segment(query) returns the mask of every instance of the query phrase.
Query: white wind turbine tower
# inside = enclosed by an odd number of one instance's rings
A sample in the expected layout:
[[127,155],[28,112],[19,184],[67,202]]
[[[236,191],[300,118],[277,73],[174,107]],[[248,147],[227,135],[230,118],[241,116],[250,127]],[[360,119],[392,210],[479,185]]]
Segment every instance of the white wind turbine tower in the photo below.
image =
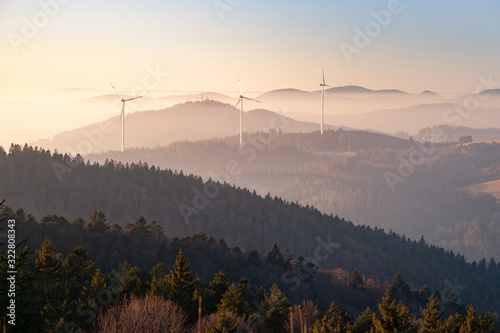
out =
[[323,81],[320,84],[321,88],[322,86],[321,103],[321,131],[320,129],[321,135],[323,135],[324,114],[324,107],[325,91],[325,87],[331,87],[325,83],[325,81],[324,70],[322,66]]
[[115,90],[120,97],[121,98],[122,106],[120,117],[120,118],[122,122],[122,152],[124,152],[125,148],[125,104],[126,102],[144,97],[144,95],[142,96],[138,96],[126,99],[122,96],[114,86],[110,83],[111,87]]
[[241,148],[242,146],[242,124],[243,106],[243,99],[245,99],[253,101],[260,103],[262,103],[262,102],[257,100],[246,97],[243,94],[242,88],[240,83],[239,76],[238,78],[238,83],[240,90],[240,94],[239,99],[235,106],[233,107],[233,111],[240,103],[240,120],[239,139],[239,144]]

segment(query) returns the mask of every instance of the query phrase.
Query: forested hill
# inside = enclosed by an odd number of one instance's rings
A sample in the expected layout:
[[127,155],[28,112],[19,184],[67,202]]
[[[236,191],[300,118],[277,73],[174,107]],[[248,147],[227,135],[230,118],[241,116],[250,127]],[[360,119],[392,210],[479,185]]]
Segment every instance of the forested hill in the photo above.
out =
[[[69,219],[89,216],[95,211],[103,211],[109,221],[123,226],[134,221],[141,216],[162,226],[167,236],[182,236],[202,232],[217,239],[224,238],[230,246],[237,245],[246,249],[254,248],[260,251],[267,251],[275,241],[283,249],[289,249],[292,253],[314,259],[322,268],[342,268],[348,271],[358,269],[365,275],[382,280],[391,280],[399,270],[411,286],[427,284],[431,290],[444,289],[446,281],[458,279],[460,284],[468,286],[461,296],[468,302],[474,298],[494,301],[499,289],[490,281],[500,281],[499,270],[495,262],[466,263],[463,257],[426,244],[424,240],[416,241],[377,229],[355,225],[338,217],[324,215],[312,207],[304,207],[268,196],[263,198],[247,190],[212,182],[204,183],[199,177],[151,167],[141,163],[126,165],[109,162],[103,165],[85,163],[80,157],[73,158],[26,146],[22,147],[13,145],[8,153],[0,149],[0,196],[6,198],[10,207],[21,207],[38,218],[52,214],[62,215]],[[225,173],[238,173],[238,165],[229,163]]]

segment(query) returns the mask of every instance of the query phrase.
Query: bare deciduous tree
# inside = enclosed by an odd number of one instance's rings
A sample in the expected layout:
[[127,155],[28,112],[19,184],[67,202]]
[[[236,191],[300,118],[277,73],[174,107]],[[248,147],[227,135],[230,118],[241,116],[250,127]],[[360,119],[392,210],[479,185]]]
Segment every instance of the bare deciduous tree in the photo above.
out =
[[159,296],[148,295],[144,298],[140,298],[134,297],[122,304],[110,308],[102,315],[97,320],[95,331],[101,333],[126,333],[130,332],[153,333],[167,333],[175,332],[182,333],[186,332],[186,315],[181,308],[171,301]]

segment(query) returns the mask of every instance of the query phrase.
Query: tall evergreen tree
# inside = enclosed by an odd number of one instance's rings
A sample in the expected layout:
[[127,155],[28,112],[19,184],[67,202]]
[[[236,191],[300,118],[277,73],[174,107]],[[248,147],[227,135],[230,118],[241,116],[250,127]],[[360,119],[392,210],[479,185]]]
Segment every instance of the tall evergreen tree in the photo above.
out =
[[396,294],[396,293],[401,295],[408,296],[409,296],[410,293],[410,289],[408,285],[404,280],[400,272],[398,272],[395,276],[393,281],[393,285],[391,289],[391,293]]
[[238,288],[233,283],[224,294],[220,303],[218,307],[218,312],[231,312],[238,316],[242,316],[249,312],[249,306],[246,301],[242,297],[242,295]]
[[178,304],[185,312],[191,320],[195,320],[195,294],[196,288],[194,276],[190,269],[190,264],[188,260],[181,249],[180,249],[173,268],[170,272],[166,279],[167,285],[168,295],[170,299]]
[[479,325],[482,332],[488,333],[492,333],[497,332],[496,330],[496,326],[495,321],[498,322],[499,320],[498,315],[495,313],[493,314],[487,311],[479,318]]
[[344,307],[339,308],[334,302],[332,302],[328,311],[321,321],[316,321],[313,328],[313,333],[331,333],[329,332],[338,333],[351,333],[352,329],[351,324],[351,319]]
[[473,307],[470,305],[467,310],[467,316],[462,324],[460,328],[460,333],[468,333],[479,332],[480,325],[479,324],[479,320]]
[[374,327],[373,320],[373,312],[369,307],[357,317],[352,327],[352,333],[363,333],[370,332],[370,330]]
[[356,269],[355,269],[352,274],[348,277],[348,284],[351,288],[356,289],[363,288],[364,281],[362,276],[360,272]]
[[209,314],[216,312],[219,305],[224,294],[229,288],[229,281],[223,272],[220,271],[214,275],[214,279],[209,283],[209,289],[206,309]]
[[463,316],[461,314],[457,313],[449,316],[445,321],[443,326],[446,333],[459,333],[461,325],[464,320]]
[[84,249],[79,247],[71,251],[66,258],[63,264],[64,278],[68,285],[69,299],[74,300],[80,300],[80,296],[82,288],[90,286],[93,277],[96,270],[96,265],[89,257]]
[[267,293],[264,295],[265,299],[262,303],[262,309],[263,323],[265,331],[272,332],[284,332],[284,323],[288,320],[290,303],[285,294],[281,292],[276,284],[270,288],[270,293]]
[[104,233],[107,229],[108,227],[106,223],[106,218],[105,214],[101,211],[95,211],[91,216],[90,222],[88,223],[88,227],[91,232],[93,233],[100,234]]
[[88,315],[82,315],[82,308],[88,308],[88,300],[83,297],[83,290],[90,289],[96,266],[88,256],[83,248],[79,247],[71,251],[66,258],[63,264],[63,270],[64,280],[67,284],[68,290],[68,298],[65,304],[65,318],[67,322],[77,323],[81,327],[85,325],[85,323],[88,319]]
[[279,248],[275,242],[274,242],[270,250],[267,255],[267,257],[268,261],[274,264],[281,264],[283,259],[283,257],[281,253]]
[[389,290],[387,290],[385,295],[382,300],[382,302],[379,306],[381,317],[373,315],[374,327],[371,332],[378,333],[399,333],[416,332],[416,330],[411,323],[410,313],[407,307],[400,302],[397,305],[395,300],[393,299]]
[[52,244],[46,238],[42,245],[36,264],[36,268],[40,273],[40,277],[37,282],[37,287],[40,291],[39,296],[43,304],[42,315],[49,330],[53,330],[60,322],[64,314],[63,307],[64,301],[67,300],[68,292],[67,285],[64,279],[63,265],[61,255],[56,252]]
[[441,311],[439,303],[437,298],[433,293],[429,299],[426,309],[423,310],[424,317],[421,324],[421,333],[445,333],[444,329],[444,325],[442,321],[441,315]]

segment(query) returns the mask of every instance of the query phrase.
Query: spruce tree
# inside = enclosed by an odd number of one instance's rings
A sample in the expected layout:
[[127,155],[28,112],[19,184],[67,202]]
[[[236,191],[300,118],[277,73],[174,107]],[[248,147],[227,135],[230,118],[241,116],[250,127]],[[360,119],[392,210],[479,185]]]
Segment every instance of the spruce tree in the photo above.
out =
[[411,323],[410,313],[407,307],[400,302],[397,305],[394,299],[393,299],[389,290],[387,290],[385,295],[382,300],[382,302],[379,306],[381,317],[373,315],[374,327],[371,332],[380,333],[398,333],[415,332],[416,330]]
[[242,295],[238,288],[233,283],[224,294],[220,303],[218,307],[218,312],[231,312],[235,314],[235,316],[242,316],[249,312],[249,306],[247,302],[242,298]]
[[363,288],[363,284],[364,284],[363,278],[360,272],[356,269],[355,269],[348,279],[348,285],[352,288],[354,289]]
[[447,318],[444,323],[443,327],[445,332],[448,333],[459,333],[461,324],[464,320],[463,316],[461,314],[457,313],[454,315],[452,315]]
[[277,285],[275,283],[270,289],[270,294],[266,293],[264,296],[265,298],[262,304],[262,311],[263,323],[266,331],[271,332],[284,332],[284,323],[288,320],[290,303],[285,294],[281,292]]
[[61,254],[57,254],[52,244],[46,238],[42,245],[36,264],[36,269],[40,272],[40,277],[37,282],[37,287],[40,291],[39,296],[43,305],[42,314],[45,320],[46,326],[49,330],[53,330],[58,325],[60,325],[60,321],[64,314],[63,305],[68,295],[68,291],[67,286],[64,280],[64,274]]
[[214,275],[214,279],[209,283],[210,290],[209,288],[207,303],[206,307],[209,314],[217,311],[217,308],[220,303],[224,293],[228,290],[229,286],[229,281],[223,272],[220,271]]
[[441,312],[439,303],[437,298],[433,293],[429,299],[426,309],[423,310],[424,317],[422,321],[421,328],[421,333],[445,333],[444,328],[441,316]]
[[89,315],[93,317],[93,310],[89,310],[88,300],[83,293],[85,289],[90,289],[93,277],[96,269],[96,265],[90,259],[83,248],[79,247],[72,250],[66,258],[63,264],[64,280],[67,284],[68,290],[68,298],[65,304],[65,321],[68,322],[74,323],[79,327],[87,326],[86,323],[89,319]]
[[487,311],[479,318],[479,325],[482,332],[488,333],[492,333],[496,332],[496,328],[495,321],[498,322],[498,315],[495,313],[493,314]]
[[170,299],[178,304],[183,309],[192,322],[196,317],[195,312],[195,291],[196,291],[194,275],[190,270],[190,264],[188,261],[181,248],[175,261],[174,268],[170,272],[166,279],[168,295]]
[[344,307],[340,308],[333,302],[332,302],[328,311],[321,321],[317,320],[314,325],[313,329],[313,333],[327,333],[331,332],[338,333],[350,333],[352,330],[351,323],[351,319]]
[[409,296],[410,292],[410,289],[408,285],[404,280],[400,272],[398,272],[395,276],[393,282],[393,286],[391,289],[391,293],[395,294],[397,293],[401,295],[408,296]]
[[460,333],[468,333],[479,332],[480,325],[479,324],[479,320],[474,309],[470,304],[467,310],[467,316],[465,320],[462,324],[460,328]]
[[363,333],[370,332],[370,330],[374,327],[373,320],[373,312],[369,307],[357,317],[352,327],[352,333]]
[[96,269],[96,265],[92,261],[83,248],[79,247],[71,251],[66,258],[63,264],[64,278],[68,285],[69,299],[77,301],[81,301],[80,296],[83,288],[88,288],[90,285]]
[[281,253],[279,248],[276,243],[273,243],[273,244],[270,250],[267,255],[267,258],[270,263],[277,264],[281,264],[282,262],[283,257]]

